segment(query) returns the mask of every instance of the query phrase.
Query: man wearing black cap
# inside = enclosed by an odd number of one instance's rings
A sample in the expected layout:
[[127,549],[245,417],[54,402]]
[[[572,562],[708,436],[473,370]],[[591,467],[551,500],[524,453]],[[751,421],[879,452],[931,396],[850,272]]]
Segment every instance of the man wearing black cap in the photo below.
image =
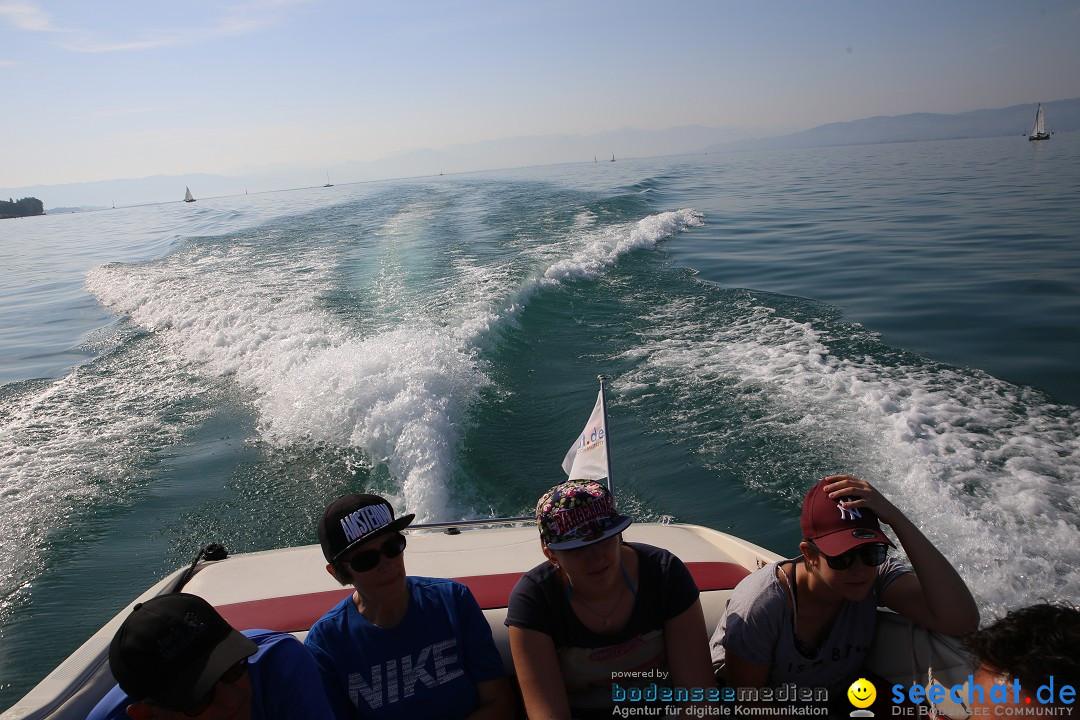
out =
[[261,630],[236,632],[206,600],[194,595],[177,593],[156,597],[136,605],[117,632],[110,645],[109,665],[118,684],[92,711],[87,720],[119,720],[126,717],[141,720],[200,718],[207,720],[324,720],[332,715],[311,656],[291,634]]
[[317,528],[329,573],[343,585],[353,585],[354,591],[313,625],[305,641],[318,666],[337,720],[357,718],[402,719],[433,717],[448,719],[492,720],[513,717],[513,702],[502,661],[492,639],[491,629],[468,588],[452,580],[406,576],[403,555],[407,538],[400,532],[414,520],[412,513],[396,519],[390,503],[377,495],[357,494],[342,496],[328,507]]

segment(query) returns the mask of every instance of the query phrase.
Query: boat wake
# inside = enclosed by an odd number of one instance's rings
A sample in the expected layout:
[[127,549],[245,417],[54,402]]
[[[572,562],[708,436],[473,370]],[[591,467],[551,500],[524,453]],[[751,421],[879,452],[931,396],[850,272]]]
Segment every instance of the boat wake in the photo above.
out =
[[[629,252],[655,247],[658,241],[701,223],[699,215],[689,210],[663,213],[620,225],[599,226],[585,213],[562,236],[549,240],[519,239],[531,252],[507,252],[499,258],[480,257],[465,245],[436,251],[445,255],[437,264],[430,261],[432,228],[444,211],[436,199],[407,204],[374,231],[353,237],[273,237],[279,249],[269,252],[266,234],[223,240],[197,240],[160,261],[141,265],[113,264],[94,269],[87,277],[87,288],[105,305],[154,333],[171,351],[209,377],[228,377],[247,391],[256,410],[260,440],[275,448],[321,444],[362,449],[373,467],[384,465],[393,479],[396,503],[424,520],[475,515],[474,509],[457,507],[449,490],[469,406],[490,382],[482,352],[496,329],[511,321],[537,292],[566,283],[594,278]],[[378,267],[341,265],[342,243],[364,243],[364,259],[379,258]],[[343,295],[359,296],[335,314],[333,301]]]
[[[636,367],[620,377],[616,387],[623,400],[655,418],[656,428],[671,427],[671,407],[681,411],[669,440],[688,445],[723,479],[797,508],[805,488],[814,478],[837,472],[852,472],[873,481],[954,562],[989,616],[1040,598],[1074,599],[1080,589],[1080,410],[1051,403],[1036,391],[1012,385],[976,370],[958,370],[883,346],[873,335],[825,314],[797,318],[783,299],[705,287],[704,292],[659,307],[628,358]],[[720,295],[727,295],[723,319],[715,318]],[[718,403],[728,409],[722,416],[710,411]],[[663,399],[653,388],[663,386]]]
[[104,355],[55,382],[37,381],[6,386],[0,401],[0,476],[4,476],[4,510],[0,518],[0,620],[20,601],[20,596],[45,569],[47,563],[56,563],[105,529],[93,516],[99,508],[123,506],[135,489],[145,483],[157,453],[180,440],[185,429],[208,418],[212,410],[200,395],[205,382],[200,381],[193,368],[174,356],[152,336],[124,323],[100,332],[92,341]]

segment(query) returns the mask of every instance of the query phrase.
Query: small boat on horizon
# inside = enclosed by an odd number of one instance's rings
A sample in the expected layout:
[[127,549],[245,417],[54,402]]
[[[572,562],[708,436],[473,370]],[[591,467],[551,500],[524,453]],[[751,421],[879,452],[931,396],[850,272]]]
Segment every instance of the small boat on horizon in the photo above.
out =
[[1050,139],[1054,132],[1046,132],[1045,127],[1045,115],[1040,102],[1039,103],[1031,132],[1028,137],[1029,141],[1043,140]]
[[327,181],[325,185],[322,187],[330,188],[328,187],[333,187],[333,184],[331,182],[330,184],[329,175],[327,172]]
[[184,200],[184,202],[194,202],[196,201],[191,192],[189,186],[184,189],[186,190]]

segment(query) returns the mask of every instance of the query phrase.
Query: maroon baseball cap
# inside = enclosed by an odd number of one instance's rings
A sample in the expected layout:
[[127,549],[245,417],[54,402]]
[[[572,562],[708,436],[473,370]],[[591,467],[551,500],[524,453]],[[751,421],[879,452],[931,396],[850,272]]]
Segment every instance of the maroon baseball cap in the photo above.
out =
[[844,501],[855,500],[855,496],[849,497],[830,498],[824,487],[828,483],[827,478],[819,481],[807,492],[803,503],[800,523],[803,537],[812,542],[826,555],[835,557],[861,545],[877,543],[895,547],[891,540],[883,533],[876,515],[867,508],[844,509],[840,503]]

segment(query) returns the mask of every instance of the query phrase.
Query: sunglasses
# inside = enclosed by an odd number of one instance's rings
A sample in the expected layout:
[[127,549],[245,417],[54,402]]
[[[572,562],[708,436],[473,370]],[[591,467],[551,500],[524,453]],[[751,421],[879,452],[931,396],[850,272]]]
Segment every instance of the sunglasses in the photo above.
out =
[[176,710],[160,705],[162,709],[170,710],[181,713],[188,717],[194,718],[203,714],[213,705],[219,683],[231,685],[242,679],[248,668],[248,659],[244,658],[229,668],[197,704],[186,709]]
[[811,543],[825,558],[828,566],[834,570],[846,570],[852,565],[857,557],[868,567],[875,567],[881,565],[887,558],[888,546],[880,543],[863,545],[836,556],[829,556]]
[[369,549],[358,553],[346,562],[355,572],[366,572],[372,570],[380,563],[383,556],[390,560],[402,554],[406,546],[406,537],[400,534],[396,534],[389,538],[378,548]]

